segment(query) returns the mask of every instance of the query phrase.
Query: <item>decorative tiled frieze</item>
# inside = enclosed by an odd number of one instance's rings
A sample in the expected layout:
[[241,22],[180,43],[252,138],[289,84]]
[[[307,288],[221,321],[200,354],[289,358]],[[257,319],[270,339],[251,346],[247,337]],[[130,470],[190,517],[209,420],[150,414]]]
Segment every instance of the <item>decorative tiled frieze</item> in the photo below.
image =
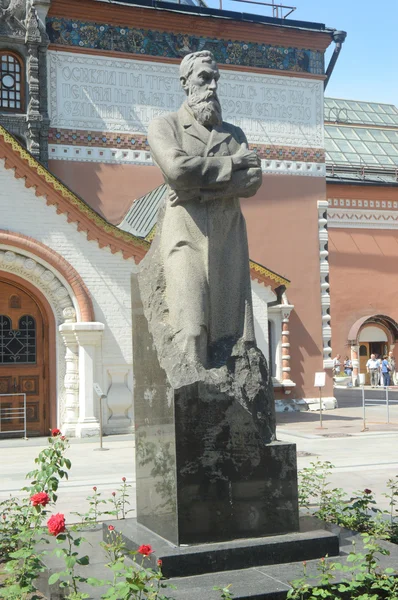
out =
[[331,199],[328,199],[328,204],[330,208],[335,207],[355,209],[363,209],[374,210],[372,209],[385,210],[398,209],[398,202],[396,201],[363,200],[357,199],[348,199],[335,198]]
[[332,357],[330,315],[330,301],[329,278],[328,239],[328,201],[318,201],[318,229],[320,252],[319,251],[320,261],[320,285],[321,299],[322,321],[323,357],[323,365],[324,369],[332,368],[333,364]]
[[[119,148],[97,147],[76,145],[54,144],[49,144],[49,160],[63,160],[83,162],[97,162],[117,164],[153,165],[154,163],[149,150],[135,150]],[[271,160],[261,159],[261,166],[264,173],[273,174],[320,177],[325,177],[325,164],[319,163],[292,161]]]
[[[155,118],[179,109],[185,97],[180,85],[178,65],[156,62],[55,51],[50,51],[48,55],[50,88],[50,116],[52,129],[67,129],[130,134],[133,139],[139,134],[145,136],[150,122]],[[290,152],[296,152],[299,147],[306,153],[310,148],[315,150],[315,154],[324,147],[323,104],[323,81],[294,77],[279,77],[275,75],[229,70],[222,70],[218,92],[223,108],[224,120],[242,128],[251,144],[258,145],[291,147]]]
[[[360,210],[340,209],[328,209],[328,223],[329,227],[338,228],[379,229],[398,229],[398,210],[374,210],[370,209]],[[397,204],[395,201],[393,204]]]
[[261,163],[262,169],[264,173],[273,174],[293,175],[298,176],[326,177],[325,164],[320,163],[316,163],[292,161],[285,161],[273,160],[275,161],[262,160]]
[[324,58],[322,52],[308,49],[277,46],[242,41],[201,37],[184,33],[173,33],[160,31],[87,22],[56,17],[49,17],[47,21],[47,32],[51,42],[58,45],[73,46],[81,49],[85,48],[126,53],[139,54],[156,57],[181,58],[189,53],[205,49],[212,51],[218,63],[272,69],[283,71],[287,70],[301,73],[324,74]]
[[[147,137],[139,134],[135,135],[124,133],[103,132],[71,129],[50,129],[49,134],[49,143],[53,145],[78,146],[82,146],[94,148],[109,148],[121,150],[144,150],[148,151],[149,147]],[[260,158],[265,160],[286,161],[295,161],[311,163],[324,163],[325,157],[325,153],[323,149],[317,148],[308,148],[284,146],[276,146],[260,144],[249,144],[250,148],[256,152]]]
[[85,162],[97,162],[121,164],[153,165],[152,157],[149,151],[137,150],[132,150],[116,148],[101,148],[80,146],[58,145],[53,145],[49,144],[49,160],[63,160]]

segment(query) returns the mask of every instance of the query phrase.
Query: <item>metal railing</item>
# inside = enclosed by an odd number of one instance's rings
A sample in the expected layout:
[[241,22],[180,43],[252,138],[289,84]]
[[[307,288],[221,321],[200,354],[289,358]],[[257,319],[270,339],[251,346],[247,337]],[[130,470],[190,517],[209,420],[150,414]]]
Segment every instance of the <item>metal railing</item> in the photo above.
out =
[[382,177],[388,176],[398,180],[398,166],[392,166],[372,165],[359,162],[357,164],[351,163],[346,163],[335,161],[326,163],[326,169],[327,173],[333,176],[336,174],[340,175],[345,173],[354,174],[364,178],[367,175],[381,176]]
[[[277,18],[285,19],[296,10],[296,7],[281,4],[277,4],[272,0],[272,2],[263,2],[260,0],[233,0],[231,1],[258,5],[272,8],[272,17]],[[221,11],[222,7],[222,0],[219,0],[219,7]],[[288,11],[284,15],[284,10]]]
[[[0,394],[0,435],[15,433],[23,433],[25,438],[27,438],[27,425],[26,402],[26,393],[15,393],[13,394]],[[20,397],[23,396],[23,406],[9,406],[3,407],[1,399],[5,397]],[[8,429],[8,426],[16,421],[23,422],[23,429]]]
[[375,392],[379,393],[384,391],[384,398],[377,397],[366,398],[366,390],[364,385],[361,386],[362,395],[363,431],[367,430],[366,424],[368,420],[367,418],[366,409],[368,408],[377,406],[378,407],[385,405],[386,409],[386,423],[390,425],[390,409],[391,405],[398,405],[398,399],[391,399],[389,393],[396,390],[391,390],[389,386],[381,386],[378,388],[370,388],[370,389],[374,396]]
[[[272,7],[272,17],[276,18],[285,19],[289,16],[295,11],[297,7],[286,5],[280,3],[278,4],[275,0],[271,0],[271,2],[266,2],[259,0],[229,0],[235,2],[240,2],[249,4],[253,4],[266,7]],[[197,0],[198,4],[207,8],[213,8],[212,3],[207,0]],[[221,11],[223,8],[223,0],[218,0],[218,7]],[[182,4],[181,0],[177,0],[178,4]]]

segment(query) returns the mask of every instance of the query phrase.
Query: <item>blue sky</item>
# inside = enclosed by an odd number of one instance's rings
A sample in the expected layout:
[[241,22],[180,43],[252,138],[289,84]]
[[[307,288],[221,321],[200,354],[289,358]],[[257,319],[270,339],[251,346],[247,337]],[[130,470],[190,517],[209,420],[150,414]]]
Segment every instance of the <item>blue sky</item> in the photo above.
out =
[[[289,17],[299,20],[323,23],[328,27],[347,31],[347,37],[326,92],[327,96],[393,104],[398,107],[398,0],[278,0],[283,4],[297,6],[296,11]],[[237,11],[270,14],[270,10],[253,5],[227,1],[222,6]],[[326,56],[327,65],[331,54],[331,48]],[[209,6],[214,6],[214,0],[210,0]]]

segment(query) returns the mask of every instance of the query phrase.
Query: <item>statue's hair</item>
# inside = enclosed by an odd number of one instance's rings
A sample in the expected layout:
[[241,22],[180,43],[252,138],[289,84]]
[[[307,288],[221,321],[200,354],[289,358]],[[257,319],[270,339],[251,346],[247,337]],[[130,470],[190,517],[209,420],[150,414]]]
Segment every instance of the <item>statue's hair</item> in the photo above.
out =
[[180,79],[183,78],[186,80],[189,78],[192,73],[194,66],[195,61],[200,58],[202,59],[202,62],[210,63],[215,62],[214,56],[211,52],[207,50],[203,50],[186,55],[183,59],[180,64]]

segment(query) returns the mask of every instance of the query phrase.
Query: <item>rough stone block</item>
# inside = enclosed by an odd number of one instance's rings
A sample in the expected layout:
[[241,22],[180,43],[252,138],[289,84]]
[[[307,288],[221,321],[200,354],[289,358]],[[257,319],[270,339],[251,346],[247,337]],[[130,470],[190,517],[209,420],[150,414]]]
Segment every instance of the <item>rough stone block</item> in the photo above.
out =
[[164,370],[160,367],[137,292],[133,297],[134,385],[136,440],[137,497],[137,521],[176,545],[220,541],[298,531],[297,471],[295,445],[277,442],[264,443],[250,413],[230,395],[222,393],[218,386],[200,382],[174,389],[169,383]]

